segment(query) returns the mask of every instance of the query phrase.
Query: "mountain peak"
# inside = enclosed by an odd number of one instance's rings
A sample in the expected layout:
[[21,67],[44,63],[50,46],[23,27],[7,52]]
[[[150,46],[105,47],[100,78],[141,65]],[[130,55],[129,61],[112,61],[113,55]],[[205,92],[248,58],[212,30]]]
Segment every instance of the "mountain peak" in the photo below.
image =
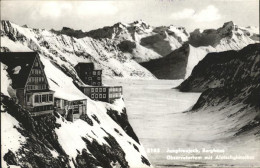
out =
[[229,22],[224,23],[221,29],[224,29],[228,31],[231,30],[235,30],[233,29],[237,30],[238,26],[236,24],[235,25],[233,21],[229,21]]

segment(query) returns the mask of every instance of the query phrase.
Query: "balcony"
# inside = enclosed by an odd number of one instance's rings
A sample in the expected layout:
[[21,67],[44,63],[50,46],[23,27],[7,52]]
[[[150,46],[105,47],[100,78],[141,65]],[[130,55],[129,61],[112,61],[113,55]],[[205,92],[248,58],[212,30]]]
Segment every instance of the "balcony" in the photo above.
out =
[[38,116],[42,115],[49,114],[53,113],[53,105],[47,105],[45,106],[29,107],[27,107],[27,110],[29,110],[32,116]]

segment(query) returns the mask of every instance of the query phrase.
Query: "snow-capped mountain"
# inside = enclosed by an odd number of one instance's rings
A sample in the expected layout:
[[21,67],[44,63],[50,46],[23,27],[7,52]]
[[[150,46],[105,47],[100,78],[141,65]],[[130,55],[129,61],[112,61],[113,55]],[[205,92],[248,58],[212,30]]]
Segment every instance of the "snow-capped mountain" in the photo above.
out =
[[25,51],[32,50],[37,52],[50,59],[56,63],[62,68],[66,69],[72,76],[76,76],[75,73],[74,66],[79,62],[87,62],[91,61],[94,62],[96,68],[102,69],[104,74],[103,76],[108,78],[112,77],[137,78],[155,78],[151,73],[141,66],[128,55],[119,50],[115,43],[111,40],[107,39],[98,40],[88,37],[80,38],[80,39],[73,37],[65,35],[58,35],[55,33],[42,29],[37,29],[22,27],[8,21],[1,21],[1,50],[4,51],[14,51],[12,50]]
[[[196,66],[189,77],[178,87],[181,91],[188,92],[203,92],[191,111],[192,112],[196,112],[218,118],[215,125],[225,125],[225,129],[222,130],[224,135],[230,134],[228,135],[236,136],[244,134],[255,135],[260,135],[259,126],[260,106],[259,102],[260,98],[259,91],[260,93],[260,86],[259,82],[260,78],[260,52],[259,54],[260,44],[251,44],[239,51],[228,51],[217,53],[210,53]],[[221,123],[219,122],[225,122],[225,124]]]
[[[195,47],[206,46],[211,46],[216,49],[216,51],[238,50],[239,50],[247,45],[255,42],[255,40],[251,39],[251,36],[253,36],[253,34],[257,33],[255,30],[246,29],[242,27],[241,28],[237,25],[236,25],[231,21],[232,22],[227,22],[221,27],[217,29],[207,29],[201,32],[199,29],[197,29],[190,33],[189,43],[193,46]],[[259,30],[258,32],[259,35]]]
[[99,29],[83,33],[78,30],[73,32],[72,29],[64,28],[60,31],[53,31],[59,34],[73,35],[73,36],[78,38],[87,36],[99,40],[105,39],[113,42],[124,54],[129,55],[135,60],[139,62],[149,61],[149,60],[162,57],[168,54],[174,50],[180,47],[184,42],[188,40],[189,35],[186,30],[182,27],[172,26],[174,25],[169,26],[153,27],[141,20],[131,23],[127,24],[119,22],[111,26],[107,26]]
[[[60,31],[28,28],[28,26],[19,26],[8,21],[1,21],[1,51],[11,51],[15,48],[22,51],[27,50],[31,50],[36,51],[56,62],[58,65],[77,78],[73,67],[79,62],[85,62],[90,61],[94,62],[96,67],[103,70],[103,76],[109,78],[135,78],[149,79],[156,78],[172,79],[187,78],[190,74],[194,66],[209,52],[217,52],[231,50],[238,50],[252,43],[255,43],[259,36],[259,31],[254,27],[239,27],[232,22],[228,22],[218,29],[210,29],[202,31],[198,29],[189,34],[183,27],[177,26],[167,26],[153,27],[143,21],[136,21],[132,23],[126,24],[120,22],[113,25],[86,32],[65,27]],[[154,67],[148,65],[151,64],[158,68],[156,71],[159,72],[160,68],[167,69],[166,67],[171,67],[176,68],[180,65],[178,60],[174,60],[173,56],[177,51],[181,46],[186,47],[185,43],[190,44],[185,56],[189,59],[182,65],[186,66],[186,71],[183,67],[178,71],[173,72],[181,75],[172,75],[173,74],[163,70],[158,74],[169,74],[161,76],[153,72]],[[165,66],[160,65],[160,59],[167,60],[170,56],[172,60],[171,65],[166,62]],[[138,63],[149,62],[144,64],[146,69]],[[153,63],[158,61],[158,65]],[[150,63],[151,60],[155,60]]]
[[191,33],[187,42],[190,45],[184,44],[183,46],[164,57],[149,61],[141,64],[154,74],[157,78],[166,79],[180,79],[187,78],[191,73],[194,67],[205,57],[207,53],[214,52],[218,52],[232,50],[238,50],[250,44],[258,42],[260,40],[255,40],[258,35],[259,38],[259,31],[255,28],[241,28],[236,25],[232,22],[227,22],[221,27],[217,29],[209,29],[202,31],[197,29]]

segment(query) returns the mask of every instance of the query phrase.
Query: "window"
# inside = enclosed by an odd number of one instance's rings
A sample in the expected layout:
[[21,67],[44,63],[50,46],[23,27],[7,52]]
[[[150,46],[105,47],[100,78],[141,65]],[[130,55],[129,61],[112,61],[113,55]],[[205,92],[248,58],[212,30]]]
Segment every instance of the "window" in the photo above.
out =
[[95,86],[96,84],[96,82],[93,82],[92,85]]
[[49,101],[53,101],[53,95],[51,94],[49,94]]
[[27,102],[30,102],[30,96],[28,95],[25,97],[27,98]]
[[94,94],[91,94],[91,98],[93,99],[94,98]]
[[86,75],[89,73],[85,72],[85,76]]
[[88,80],[92,80],[92,77],[88,77]]
[[100,71],[98,71],[97,74],[100,75]]
[[96,75],[96,71],[93,71],[93,75]]
[[35,61],[35,67],[38,67],[38,63],[39,62]]
[[95,92],[98,92],[98,88],[95,88]]
[[102,94],[99,94],[99,98],[102,98]]
[[106,98],[106,94],[103,94],[103,98]]
[[101,86],[100,82],[99,81],[97,85],[100,86]]
[[99,92],[102,92],[102,88],[99,88]]
[[35,95],[35,103],[39,103],[39,95]]
[[106,92],[106,88],[103,88],[103,92]]
[[95,98],[98,98],[98,94],[95,94]]
[[91,88],[91,92],[94,92],[94,88]]
[[97,77],[97,80],[100,80],[100,77]]

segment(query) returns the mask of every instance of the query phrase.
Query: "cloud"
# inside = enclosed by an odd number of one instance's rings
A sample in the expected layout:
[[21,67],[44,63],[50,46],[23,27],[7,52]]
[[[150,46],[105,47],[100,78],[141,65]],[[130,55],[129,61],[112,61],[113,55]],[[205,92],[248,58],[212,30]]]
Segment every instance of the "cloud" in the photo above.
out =
[[218,7],[217,9],[215,6],[211,5],[207,7],[205,7],[207,8],[200,11],[200,12],[194,15],[195,20],[201,22],[211,22],[217,20],[218,20],[222,17],[221,16],[219,13]]
[[62,2],[54,1],[42,1],[38,4],[39,9],[37,12],[43,17],[52,17],[57,18],[63,16],[67,14],[73,13],[83,17],[87,16],[104,15],[112,15],[116,14],[118,10],[111,1],[61,1]]
[[190,19],[194,20],[198,22],[210,22],[218,20],[222,17],[221,16],[219,13],[219,9],[212,5],[210,5],[203,9],[201,11],[197,12],[193,9],[189,8],[186,8],[179,12],[173,13],[170,16],[171,19],[177,20]]
[[117,13],[118,12],[118,8],[110,1],[80,1],[76,8],[77,13],[80,15],[113,15]]
[[38,13],[43,17],[57,17],[61,16],[64,12],[69,11],[72,9],[71,3],[70,5],[68,2],[52,2],[50,1],[48,2],[49,1],[45,2],[41,5],[40,5]]
[[188,8],[182,10],[182,11],[174,13],[171,14],[171,18],[175,20],[181,20],[185,19],[190,18],[195,14],[195,10],[191,9],[186,9]]

